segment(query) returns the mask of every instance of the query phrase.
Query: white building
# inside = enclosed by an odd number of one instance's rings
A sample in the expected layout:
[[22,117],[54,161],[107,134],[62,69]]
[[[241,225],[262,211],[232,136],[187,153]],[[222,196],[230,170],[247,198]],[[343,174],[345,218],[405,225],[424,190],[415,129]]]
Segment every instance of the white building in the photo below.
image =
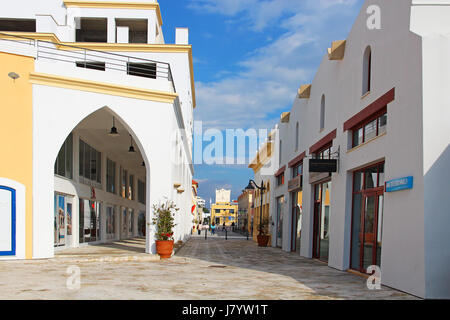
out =
[[230,203],[231,201],[231,190],[219,189],[220,190],[216,190],[216,202],[214,203]]
[[51,258],[58,249],[146,235],[148,253],[155,253],[152,206],[166,200],[174,201],[181,210],[176,217],[175,241],[184,240],[190,235],[192,225],[191,206],[193,110],[195,106],[192,49],[188,42],[188,29],[176,29],[176,44],[164,44],[160,7],[156,1],[46,1],[18,0],[3,6],[0,15],[0,94],[1,98],[0,143],[2,149],[13,152],[0,160],[0,208],[1,214],[0,259],[28,259]]
[[[450,218],[447,200],[450,188],[450,99],[447,93],[450,82],[449,64],[450,48],[450,1],[386,0],[366,0],[346,41],[335,41],[324,57],[312,83],[302,86],[290,112],[282,115],[271,161],[280,163],[271,181],[271,213],[274,223],[273,230],[282,230],[281,238],[276,241],[272,232],[272,246],[280,245],[284,251],[298,251],[301,256],[323,260],[332,268],[365,272],[371,264],[381,266],[381,283],[423,298],[450,298],[450,249],[448,237]],[[317,160],[337,160],[336,170],[322,168],[335,165],[334,161],[312,161]],[[381,28],[375,28],[379,19]]]

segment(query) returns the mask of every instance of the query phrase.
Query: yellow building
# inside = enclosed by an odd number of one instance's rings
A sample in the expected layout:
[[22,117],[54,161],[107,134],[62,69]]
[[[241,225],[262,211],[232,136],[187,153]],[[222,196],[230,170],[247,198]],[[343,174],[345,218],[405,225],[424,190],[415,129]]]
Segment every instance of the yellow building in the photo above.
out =
[[237,225],[238,207],[238,203],[217,203],[212,205],[211,212],[212,221],[217,225],[223,225],[224,222],[226,226],[231,226],[233,222]]
[[[260,148],[256,157],[249,166],[254,172],[256,183],[260,186],[262,181],[265,188],[263,195],[260,190],[256,189],[254,195],[253,219],[249,222],[253,224],[253,240],[257,242],[257,236],[259,233],[259,227],[261,219],[261,196],[262,198],[262,221],[266,223],[264,230],[267,235],[270,235],[270,196],[271,188],[270,183],[271,175],[267,175],[262,173],[261,169],[268,165],[271,159],[273,152],[273,144],[271,140],[274,133],[272,132],[269,136],[269,141],[267,142]],[[271,244],[272,238],[269,242],[269,247]]]

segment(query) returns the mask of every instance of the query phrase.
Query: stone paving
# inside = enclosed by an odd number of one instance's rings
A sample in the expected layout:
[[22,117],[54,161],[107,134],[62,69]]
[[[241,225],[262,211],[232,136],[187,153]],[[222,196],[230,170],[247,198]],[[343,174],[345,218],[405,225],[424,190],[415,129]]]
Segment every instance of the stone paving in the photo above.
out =
[[[218,237],[205,240],[201,237],[193,237],[170,260],[160,260],[156,257],[144,253],[145,241],[140,238],[108,245],[92,246],[62,251],[53,259],[33,261],[0,261],[0,299],[89,299],[127,299],[172,300],[190,299],[195,300],[228,300],[303,299],[413,299],[416,298],[388,288],[372,291],[367,289],[365,278],[345,272],[334,270],[321,263],[273,248],[260,248],[252,241],[233,239],[228,241]],[[70,275],[67,274],[68,267],[79,267],[81,274],[81,286],[79,290],[69,290],[66,284]]]

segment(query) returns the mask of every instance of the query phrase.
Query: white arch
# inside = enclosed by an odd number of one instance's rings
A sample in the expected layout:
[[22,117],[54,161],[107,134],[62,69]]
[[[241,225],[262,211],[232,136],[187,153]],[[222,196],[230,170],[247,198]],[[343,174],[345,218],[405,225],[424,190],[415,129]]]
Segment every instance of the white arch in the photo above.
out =
[[[166,103],[162,103],[80,91],[76,90],[34,85],[33,115],[33,196],[33,258],[46,258],[53,257],[54,253],[52,234],[53,226],[51,216],[53,212],[54,172],[54,163],[60,148],[69,134],[80,122],[91,114],[107,106],[108,110],[117,117],[132,135],[136,144],[141,151],[147,170],[147,189],[146,202],[147,222],[151,221],[152,205],[157,203],[165,197],[170,198],[170,177],[166,175],[171,172],[171,161],[167,161],[171,154],[171,145],[169,139],[172,128],[170,120],[173,116],[172,106]],[[153,227],[147,225],[147,253],[155,253],[154,234]]]

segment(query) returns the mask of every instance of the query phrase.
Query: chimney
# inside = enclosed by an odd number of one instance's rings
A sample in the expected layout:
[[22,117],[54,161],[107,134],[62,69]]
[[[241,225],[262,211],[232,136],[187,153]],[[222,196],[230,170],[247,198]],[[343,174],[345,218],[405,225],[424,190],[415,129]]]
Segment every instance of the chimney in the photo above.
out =
[[189,43],[189,29],[187,28],[176,28],[176,31],[175,44],[180,45],[188,45]]

